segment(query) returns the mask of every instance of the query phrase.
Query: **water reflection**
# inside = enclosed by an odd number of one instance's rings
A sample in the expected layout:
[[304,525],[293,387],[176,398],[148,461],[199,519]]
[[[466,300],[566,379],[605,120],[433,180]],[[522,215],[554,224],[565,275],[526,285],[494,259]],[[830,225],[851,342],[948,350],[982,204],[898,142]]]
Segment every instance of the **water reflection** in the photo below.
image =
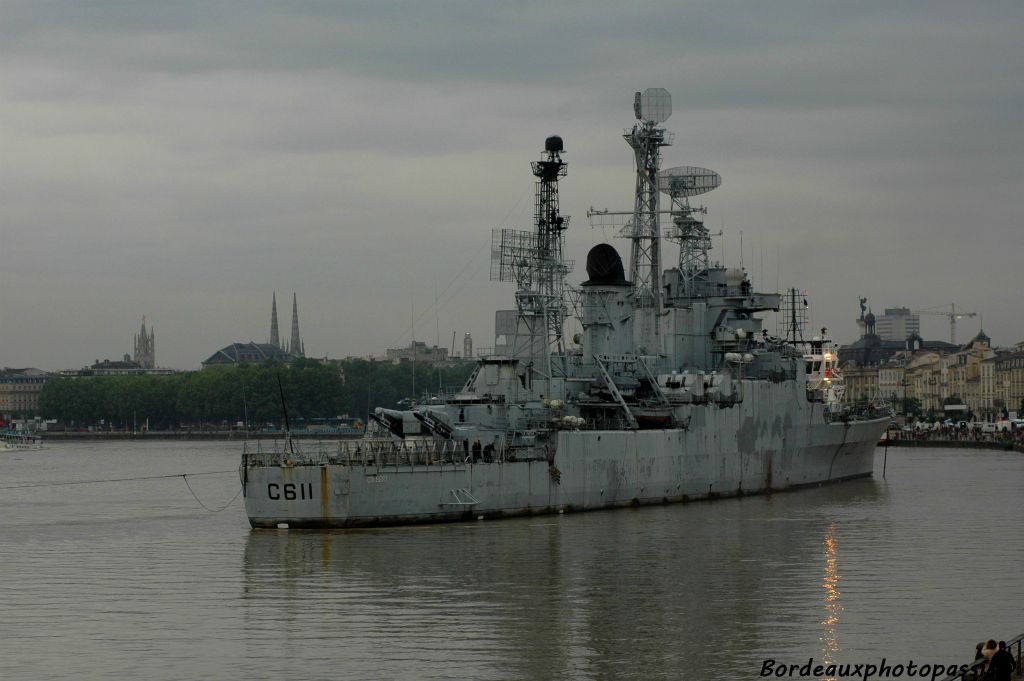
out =
[[843,607],[840,601],[839,581],[840,575],[837,569],[837,553],[836,524],[834,520],[829,524],[823,542],[825,549],[825,559],[824,576],[822,582],[825,617],[822,623],[824,630],[821,640],[823,644],[822,657],[826,666],[836,661],[833,655],[839,651],[838,630],[839,615],[842,611]]
[[[349,532],[252,531],[246,544],[243,569],[248,628],[258,631],[269,626],[285,634],[320,629],[346,659],[352,675],[381,673],[402,678],[414,674],[413,664],[460,670],[460,675],[477,678],[602,678],[648,678],[700,668],[710,679],[756,674],[764,654],[758,643],[778,637],[788,614],[819,605],[801,596],[822,581],[817,556],[823,531],[829,553],[825,584],[836,589],[834,514],[826,511],[844,503],[863,503],[879,494],[875,483],[866,481],[819,491],[704,504],[495,522]],[[833,621],[825,621],[827,645],[835,646]]]
[[[982,636],[1019,631],[1020,613],[1015,600],[998,595],[1019,593],[1019,567],[1024,559],[1024,524],[1002,521],[1019,505],[1024,476],[1024,457],[1009,451],[891,449],[887,481],[862,481],[791,494],[701,504],[496,522],[344,533],[250,531],[239,506],[216,515],[200,510],[180,481],[10,490],[0,500],[0,582],[18,586],[5,592],[7,617],[0,624],[0,679],[91,679],[132,678],[173,681],[184,678],[537,679],[758,678],[763,659],[802,663],[827,651],[839,664],[871,662],[882,657],[954,662]],[[8,484],[72,478],[103,479],[236,467],[237,447],[215,443],[105,443],[55,447],[20,461],[4,459],[0,471]],[[200,498],[228,500],[237,490],[237,479],[228,475],[194,480]]]

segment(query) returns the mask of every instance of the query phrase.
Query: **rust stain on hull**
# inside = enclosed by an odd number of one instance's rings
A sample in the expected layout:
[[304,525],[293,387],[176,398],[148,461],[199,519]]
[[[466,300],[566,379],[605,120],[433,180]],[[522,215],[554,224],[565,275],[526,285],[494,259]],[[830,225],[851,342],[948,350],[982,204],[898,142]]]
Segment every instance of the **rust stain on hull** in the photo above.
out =
[[326,519],[330,519],[329,498],[329,494],[330,488],[329,484],[328,469],[325,467],[320,467],[320,513],[322,518]]

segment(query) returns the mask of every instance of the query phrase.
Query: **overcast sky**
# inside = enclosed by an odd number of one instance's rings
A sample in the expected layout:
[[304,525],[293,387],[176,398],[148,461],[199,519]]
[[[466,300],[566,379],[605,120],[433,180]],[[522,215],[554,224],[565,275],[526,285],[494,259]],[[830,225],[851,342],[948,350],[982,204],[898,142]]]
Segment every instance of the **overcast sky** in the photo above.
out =
[[[998,345],[1024,341],[1024,2],[879,2],[407,2],[0,2],[0,365],[66,369],[126,354],[143,315],[155,327],[158,365],[190,369],[231,341],[268,340],[271,292],[277,291],[282,334],[288,334],[292,292],[297,293],[307,354],[334,357],[365,354],[408,343],[414,317],[417,338],[446,346],[469,330],[478,347],[493,344],[493,309],[512,306],[512,286],[488,281],[491,228],[531,226],[533,179],[530,168],[550,133],[564,136],[570,173],[562,183],[562,210],[573,217],[567,245],[579,264],[569,280],[580,283],[587,249],[613,234],[589,227],[586,208],[632,209],[632,154],[620,134],[633,123],[633,91],[662,86],[673,94],[675,145],[665,150],[663,166],[700,165],[720,172],[724,186],[704,197],[710,226],[725,229],[725,258],[738,265],[742,229],[745,266],[765,289],[797,285],[809,291],[815,321],[846,342],[855,339],[859,295],[877,312],[888,306],[928,307],[951,303],[984,316],[984,328]],[[948,322],[937,316],[921,320],[926,338],[948,339]],[[961,342],[978,332],[978,318],[959,323]],[[629,243],[612,241],[626,257]]]

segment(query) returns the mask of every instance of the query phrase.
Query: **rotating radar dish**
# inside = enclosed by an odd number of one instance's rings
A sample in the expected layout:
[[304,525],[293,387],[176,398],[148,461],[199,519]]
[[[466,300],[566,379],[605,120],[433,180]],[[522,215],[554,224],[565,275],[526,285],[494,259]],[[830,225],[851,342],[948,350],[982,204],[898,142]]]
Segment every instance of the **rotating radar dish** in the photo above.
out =
[[671,116],[672,110],[671,94],[665,88],[649,88],[641,92],[637,92],[634,103],[635,114],[638,119],[657,124],[663,123]]
[[720,175],[716,172],[705,168],[690,166],[681,166],[664,170],[658,173],[658,187],[660,191],[674,197],[691,197],[706,193],[720,186],[722,181]]

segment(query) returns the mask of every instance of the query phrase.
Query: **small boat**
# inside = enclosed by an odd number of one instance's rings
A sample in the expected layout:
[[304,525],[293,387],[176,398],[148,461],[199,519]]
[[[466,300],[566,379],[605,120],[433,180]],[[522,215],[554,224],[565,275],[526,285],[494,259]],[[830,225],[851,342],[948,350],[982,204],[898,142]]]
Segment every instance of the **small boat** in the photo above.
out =
[[44,449],[43,439],[40,435],[33,433],[23,433],[15,431],[0,431],[0,451],[31,450],[40,450]]

